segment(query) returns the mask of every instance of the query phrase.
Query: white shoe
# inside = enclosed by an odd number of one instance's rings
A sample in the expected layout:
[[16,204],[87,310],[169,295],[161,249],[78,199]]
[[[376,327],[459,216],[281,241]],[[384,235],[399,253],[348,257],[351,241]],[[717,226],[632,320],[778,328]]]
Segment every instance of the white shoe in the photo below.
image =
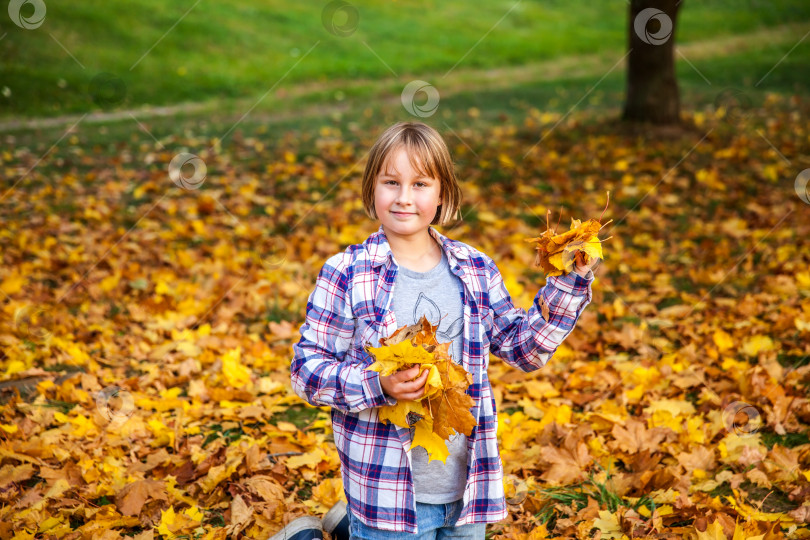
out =
[[330,533],[333,540],[349,540],[350,536],[349,527],[349,518],[346,509],[347,505],[345,501],[339,500],[326,514],[322,521],[324,530]]
[[304,516],[296,519],[287,524],[283,529],[267,540],[323,540],[323,532],[321,519],[311,516]]

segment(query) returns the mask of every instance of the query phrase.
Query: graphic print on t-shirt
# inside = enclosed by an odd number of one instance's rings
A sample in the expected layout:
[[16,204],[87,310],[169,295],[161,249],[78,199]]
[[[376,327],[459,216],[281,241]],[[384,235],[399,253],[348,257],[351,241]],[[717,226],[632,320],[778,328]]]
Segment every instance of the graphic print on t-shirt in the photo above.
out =
[[436,335],[439,343],[450,342],[463,333],[463,315],[452,322],[442,318],[440,309],[436,303],[422,292],[420,292],[413,313],[413,321],[419,321],[423,314],[433,326],[439,324]]

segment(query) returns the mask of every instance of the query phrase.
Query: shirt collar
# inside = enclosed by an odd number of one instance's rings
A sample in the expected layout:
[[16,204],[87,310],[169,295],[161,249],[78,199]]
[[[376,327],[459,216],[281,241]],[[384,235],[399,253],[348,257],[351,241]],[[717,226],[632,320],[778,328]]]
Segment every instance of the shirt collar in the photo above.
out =
[[[391,249],[381,224],[378,231],[370,236],[364,243],[370,257],[372,266],[376,267],[385,263],[392,255]],[[468,248],[453,241],[440,233],[432,227],[428,228],[429,233],[442,247],[443,251],[447,254],[451,264],[453,263],[451,257],[457,259],[469,259],[470,255]]]

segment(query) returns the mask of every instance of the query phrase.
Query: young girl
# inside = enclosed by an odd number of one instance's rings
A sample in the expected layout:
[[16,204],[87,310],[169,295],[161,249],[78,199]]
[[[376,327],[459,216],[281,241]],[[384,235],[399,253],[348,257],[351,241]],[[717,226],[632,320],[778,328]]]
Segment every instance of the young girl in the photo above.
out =
[[[496,264],[488,256],[466,244],[444,236],[431,226],[445,224],[458,212],[462,195],[448,150],[439,133],[423,123],[395,123],[382,134],[371,149],[362,184],[362,198],[367,214],[382,224],[369,238],[328,259],[317,277],[291,365],[291,380],[296,393],[312,405],[331,407],[335,444],[340,456],[352,538],[484,538],[485,524],[499,521],[507,515],[496,435],[497,423],[494,398],[487,372],[490,352],[524,372],[542,368],[573,329],[583,309],[591,302],[592,270],[578,257],[576,269],[567,275],[548,278],[545,286],[538,292],[529,311],[514,306]],[[445,463],[430,461],[422,447],[412,448],[412,431],[378,420],[378,407],[402,400],[419,400],[423,394],[428,370],[420,377],[418,366],[387,376],[366,369],[374,360],[363,347],[376,346],[399,327],[417,322],[424,314],[438,329],[439,342],[451,342],[452,359],[461,364],[474,378],[467,391],[475,401],[471,412],[478,423],[469,437],[458,435],[449,441],[450,454]],[[549,307],[549,321],[542,318],[540,297]]]

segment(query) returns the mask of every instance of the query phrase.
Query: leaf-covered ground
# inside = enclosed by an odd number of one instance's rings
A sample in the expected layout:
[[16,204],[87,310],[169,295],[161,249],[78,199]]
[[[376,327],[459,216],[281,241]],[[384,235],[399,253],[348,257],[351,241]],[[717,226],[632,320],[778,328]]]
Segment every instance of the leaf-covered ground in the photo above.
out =
[[[300,514],[321,515],[340,495],[339,460],[332,444],[328,411],[307,406],[290,390],[290,354],[317,271],[327,257],[378,229],[362,212],[358,186],[366,152],[377,134],[354,127],[310,133],[237,132],[224,143],[187,128],[157,142],[141,131],[119,141],[99,142],[81,128],[59,140],[5,137],[2,153],[0,317],[0,538],[223,538],[229,535],[263,539]],[[520,125],[479,125],[474,111],[448,129],[437,120],[457,160],[464,191],[463,222],[440,231],[493,255],[517,304],[526,308],[545,278],[533,265],[534,248],[524,241],[543,232],[547,208],[565,229],[572,219],[599,218],[610,190],[604,260],[597,269],[593,300],[576,328],[545,369],[525,375],[493,359],[490,379],[495,382],[510,518],[488,528],[491,537],[807,538],[810,534],[810,406],[807,399],[810,343],[810,207],[798,195],[794,179],[810,165],[809,100],[773,96],[751,116],[704,110],[687,113],[690,128],[650,135],[618,127],[614,121],[531,111]],[[168,162],[183,150],[204,159],[208,173],[199,189],[184,189],[168,179]]]

